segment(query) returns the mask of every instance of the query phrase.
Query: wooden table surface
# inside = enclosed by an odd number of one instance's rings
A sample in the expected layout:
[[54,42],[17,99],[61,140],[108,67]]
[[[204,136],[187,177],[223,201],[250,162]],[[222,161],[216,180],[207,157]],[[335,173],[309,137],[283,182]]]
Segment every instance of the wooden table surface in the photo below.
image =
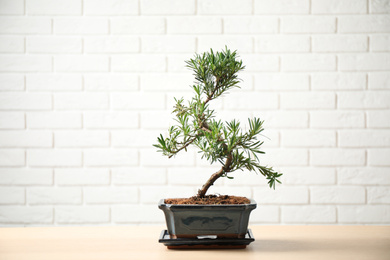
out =
[[117,226],[115,227],[50,227],[0,228],[0,259],[30,259],[49,260],[65,259],[69,260],[82,259],[167,259],[171,260],[180,259],[188,260],[195,259],[226,260],[233,259],[237,260],[252,259],[297,259],[301,260],[308,259],[312,260],[321,259],[335,260],[340,259],[346,260],[373,259],[390,259],[390,226],[250,226],[256,240],[245,249],[215,250],[169,250],[157,241],[163,226]]

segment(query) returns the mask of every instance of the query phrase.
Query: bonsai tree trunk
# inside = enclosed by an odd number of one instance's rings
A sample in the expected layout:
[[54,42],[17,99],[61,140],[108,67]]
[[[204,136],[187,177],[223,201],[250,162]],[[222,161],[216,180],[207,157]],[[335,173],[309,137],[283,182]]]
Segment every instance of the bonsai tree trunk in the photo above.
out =
[[212,175],[211,176],[198,192],[197,197],[203,198],[207,192],[209,188],[213,185],[216,180],[221,177],[226,173],[230,171],[230,166],[232,162],[233,158],[232,154],[230,153],[227,158],[224,166],[218,171]]

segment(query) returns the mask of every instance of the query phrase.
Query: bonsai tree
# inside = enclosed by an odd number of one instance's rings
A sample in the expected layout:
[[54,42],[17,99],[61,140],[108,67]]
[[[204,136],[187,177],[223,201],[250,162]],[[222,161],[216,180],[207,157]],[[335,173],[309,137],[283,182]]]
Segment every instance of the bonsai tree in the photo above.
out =
[[215,111],[209,108],[209,103],[225,94],[228,90],[238,87],[240,80],[236,74],[245,68],[238,58],[236,51],[232,52],[226,48],[221,52],[214,53],[212,49],[208,52],[201,54],[196,54],[194,58],[186,61],[186,66],[193,71],[196,81],[192,87],[194,94],[191,100],[184,102],[183,98],[176,100],[173,111],[177,124],[169,127],[167,138],[160,134],[157,144],[153,144],[166,156],[172,157],[191,146],[196,146],[202,154],[202,158],[206,159],[212,164],[219,161],[221,168],[210,177],[198,191],[197,196],[203,198],[210,187],[218,179],[222,177],[233,179],[229,174],[235,171],[244,169],[257,172],[266,177],[271,188],[275,188],[275,182],[282,183],[277,179],[283,174],[275,172],[271,167],[261,165],[258,155],[265,153],[259,149],[264,142],[259,140],[260,134],[263,130],[263,122],[258,118],[248,119],[250,128],[246,131],[241,130],[240,123],[236,120],[225,122],[215,119]]

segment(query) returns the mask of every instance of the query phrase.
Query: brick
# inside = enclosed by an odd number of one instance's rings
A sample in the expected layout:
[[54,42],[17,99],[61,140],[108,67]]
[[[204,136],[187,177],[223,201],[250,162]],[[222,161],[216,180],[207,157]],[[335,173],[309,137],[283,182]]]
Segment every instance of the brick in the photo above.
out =
[[312,48],[313,52],[366,52],[368,49],[368,37],[363,35],[323,35],[319,36],[312,36]]
[[108,204],[129,203],[138,203],[138,187],[88,187],[84,189],[84,199],[87,204]]
[[131,91],[138,90],[138,75],[124,74],[113,74],[90,74],[84,75],[84,85],[86,90],[95,91],[110,91],[114,90],[127,91]]
[[75,128],[81,128],[82,124],[82,120],[81,113],[77,112],[56,112],[31,112],[27,113],[27,127],[35,129],[43,129],[47,128],[52,129],[59,129],[66,128],[70,129]]
[[265,53],[269,52],[272,53],[277,53],[306,52],[310,52],[310,37],[303,35],[268,35],[266,36],[262,36],[256,37],[255,50],[256,52]]
[[194,17],[196,16],[191,17],[187,16],[188,17],[167,17],[167,30],[168,34],[217,34],[222,33],[222,22],[221,18],[215,17]]
[[377,224],[382,223],[388,223],[390,216],[390,206],[386,205],[363,205],[359,206],[338,206],[338,221],[341,223]]
[[[384,167],[344,167],[337,170],[337,179],[339,184],[354,185],[379,185],[377,184],[386,185],[390,185],[390,175],[388,172],[388,168]],[[370,155],[370,149],[369,152]]]
[[168,54],[166,59],[167,61],[167,71],[170,72],[174,72],[174,73],[178,72],[182,73],[183,72],[188,73],[189,71],[190,70],[186,67],[185,60],[187,60],[191,56],[187,54]]
[[368,88],[371,89],[390,89],[390,74],[387,72],[370,72],[368,75]]
[[136,55],[128,55],[114,56],[111,58],[111,62],[112,70],[116,72],[122,72],[126,71],[135,72],[165,72],[166,68],[166,58],[164,55],[154,54],[138,54]]
[[65,2],[60,0],[26,0],[26,13],[29,15],[82,15],[82,0],[69,0]]
[[55,204],[81,204],[82,200],[82,192],[81,188],[77,187],[49,187],[45,188],[37,187],[27,188],[27,202],[31,205]]
[[284,90],[290,91],[291,90],[309,90],[309,77],[307,74],[295,73],[257,73],[255,76],[255,90],[262,90],[264,91],[269,90],[273,90],[277,91]]
[[159,136],[160,132],[161,131],[153,130],[138,129],[134,130],[117,130],[111,131],[111,138],[112,146],[117,147],[150,147],[152,144],[157,142],[157,137]]
[[[0,52],[3,53],[23,53],[25,48],[24,39],[23,37],[17,36],[0,36]],[[1,11],[1,7],[0,9]]]
[[373,0],[369,1],[370,6],[369,7],[370,13],[390,13],[390,4],[388,0]]
[[29,168],[0,168],[0,184],[3,185],[53,185],[53,174],[51,169]]
[[53,211],[52,207],[46,207],[38,206],[34,207],[18,206],[2,206],[0,212],[0,223],[4,223],[7,224],[11,223],[20,224],[29,224],[36,223],[43,224],[43,223],[47,224],[51,224],[53,221]]
[[338,17],[338,27],[337,29],[339,33],[383,33],[390,32],[390,26],[389,28],[390,20],[390,16],[386,15],[357,15],[355,16],[346,16]]
[[82,90],[82,79],[81,75],[69,74],[30,74],[26,76],[26,86],[27,90],[36,91],[73,91]]
[[390,159],[389,161],[390,155],[390,150],[389,148],[386,148],[382,149],[369,149],[368,152],[368,163],[369,165],[380,166],[390,166]]
[[277,17],[267,16],[259,16],[261,17],[253,16],[233,16],[231,17],[224,17],[223,22],[223,30],[224,34],[249,34],[272,33],[277,33],[279,29],[278,30],[279,25],[279,21]]
[[324,2],[325,1],[317,0],[312,0],[311,6],[311,10],[313,14],[351,14],[366,13],[367,11],[367,1],[363,0],[332,0]]
[[3,204],[24,204],[25,202],[25,190],[24,188],[14,187],[0,187],[0,205]]
[[133,185],[137,184],[144,185],[151,185],[166,184],[166,176],[165,169],[159,168],[155,168],[133,167],[127,167],[125,168],[115,168],[111,169],[112,175],[112,183],[116,185]]
[[226,96],[224,99],[224,103],[227,109],[231,109],[242,110],[271,109],[278,109],[278,95],[274,93],[254,92],[249,93],[235,93],[235,95]]
[[138,161],[138,155],[137,150],[133,149],[107,149],[101,148],[99,149],[88,149],[84,150],[84,164],[87,166],[132,166],[137,165]]
[[51,19],[49,18],[30,18],[32,17],[15,18],[9,17],[11,18],[0,18],[0,33],[5,34],[50,34],[52,30]]
[[260,156],[260,160],[262,157],[262,165],[268,165],[289,166],[298,166],[307,165],[309,160],[308,153],[307,149],[293,148],[284,149],[278,148],[279,149],[274,148],[270,148],[266,150],[266,154],[262,156]]
[[82,53],[82,39],[78,37],[62,37],[54,36],[56,37],[50,36],[31,36],[27,37],[26,44],[26,49],[28,53],[63,53],[61,54],[68,53]]
[[140,116],[141,128],[146,129],[164,129],[164,130],[168,128],[171,121],[171,116],[168,111],[163,111],[159,110],[161,111],[141,111]]
[[198,0],[197,3],[197,14],[204,14],[209,15],[213,14],[226,15],[233,15],[252,14],[252,1],[250,0]]
[[170,186],[152,186],[148,185],[150,186],[144,186],[140,187],[140,202],[144,204],[157,204],[161,199],[170,198],[181,198],[190,197],[194,195],[195,193],[195,189],[190,187]]
[[390,52],[390,35],[386,34],[382,35],[371,35],[370,38],[370,48],[372,51],[383,52]]
[[338,131],[338,145],[341,147],[362,147],[360,148],[369,147],[390,147],[390,136],[388,130],[381,130],[365,129],[363,130],[344,130]]
[[319,185],[336,184],[336,176],[335,169],[331,168],[311,167],[289,167],[281,170],[281,172],[287,173],[282,176],[282,183],[288,185],[290,184],[295,185]]
[[99,36],[93,37],[91,36],[84,39],[84,49],[86,53],[130,53],[139,52],[140,48],[139,38],[130,36],[109,36],[111,37],[103,36]]
[[241,90],[239,90],[238,88],[234,88],[233,91],[239,92],[242,90],[243,91],[252,91],[254,88],[254,75],[251,73],[243,73],[238,75],[239,79],[240,77],[240,83],[238,83],[238,87],[239,86]]
[[390,189],[389,191],[388,187],[367,187],[367,202],[370,204],[389,204],[390,202]]
[[37,110],[52,109],[52,104],[51,95],[49,94],[22,93],[21,93],[3,93],[0,97],[0,109],[7,110],[23,110],[27,109],[32,110]]
[[302,223],[302,222],[314,224],[315,223],[327,224],[330,223],[336,223],[336,208],[332,206],[315,206],[312,205],[308,206],[281,206],[281,219],[282,223]]
[[301,71],[305,72],[310,71],[316,72],[331,71],[336,71],[336,58],[334,55],[326,54],[286,54],[281,57],[281,71]]
[[84,112],[84,124],[86,128],[101,128],[105,129],[110,128],[135,128],[139,126],[138,114],[134,112],[121,112],[118,111],[114,112]]
[[135,35],[144,34],[164,34],[166,31],[166,22],[164,18],[156,17],[137,17],[135,18],[116,18],[110,19],[110,32],[114,34],[137,34]]
[[381,111],[367,111],[367,124],[368,128],[390,128],[390,111],[385,110]]
[[84,4],[84,14],[89,15],[137,15],[139,7],[137,0],[116,0],[112,1],[98,0],[85,0],[83,4]]
[[52,139],[52,133],[49,131],[18,131],[12,130],[14,131],[0,131],[0,147],[10,147],[14,148],[31,147],[52,147],[53,143]]
[[262,204],[307,204],[309,199],[308,194],[308,189],[305,187],[288,187],[282,186],[284,187],[280,187],[276,190],[271,189],[267,187],[261,188],[254,188],[254,198],[257,203]]
[[87,18],[55,18],[53,22],[54,33],[59,34],[71,34],[80,35],[101,34],[107,34],[109,29],[108,19],[102,18]]
[[202,36],[198,37],[198,52],[202,53],[208,51],[211,49],[216,50],[220,50],[224,45],[233,50],[239,50],[240,53],[253,53],[253,41],[252,37],[248,36],[244,36],[240,35],[241,36]]
[[30,56],[8,55],[4,55],[0,57],[0,71],[9,72],[31,72],[48,71],[52,71],[52,61],[51,57],[47,56]]
[[27,164],[30,166],[42,166],[46,167],[61,166],[81,166],[82,160],[82,156],[81,151],[75,150],[59,150],[39,149],[27,150]]
[[[248,187],[241,187],[225,186],[219,185],[221,186],[216,185],[212,185],[208,191],[209,194],[218,194],[225,195],[242,196],[248,198],[252,198],[252,189]],[[225,180],[228,184],[230,182],[228,181],[234,182],[230,180]],[[223,180],[219,180],[216,182],[220,182]],[[196,189],[197,189],[201,188],[197,186]],[[204,182],[206,181],[205,179]]]
[[3,15],[23,15],[24,13],[24,0],[1,0],[0,3],[0,14]]
[[141,110],[165,109],[165,94],[161,93],[151,93],[135,92],[133,93],[112,93],[111,96],[110,103],[112,108],[121,110],[124,109],[134,110],[138,110],[143,109]]
[[82,147],[105,147],[109,146],[109,132],[107,131],[93,130],[95,131],[72,131],[66,130],[68,131],[59,131],[54,133],[54,139],[55,147],[75,147],[73,148]]
[[321,33],[334,33],[336,30],[336,21],[335,17],[321,16],[287,16],[281,18],[281,32],[286,33],[310,33],[314,34]]
[[279,223],[279,218],[280,220],[279,213],[279,207],[275,206],[266,206],[262,205],[262,206],[251,212],[250,218],[250,222],[255,224],[272,223]]
[[[163,212],[156,207],[156,205],[128,205],[124,206],[112,206],[112,218],[114,223],[130,223],[134,224],[153,223],[157,223],[162,224],[164,220],[164,216]],[[136,212],[138,214],[133,214]]]
[[171,166],[169,167],[178,166],[193,166],[195,162],[195,155],[193,151],[188,151],[177,155],[173,158],[168,159],[168,157],[167,156],[163,156],[161,153],[157,152],[157,149],[149,149],[143,148],[145,149],[140,149],[140,165],[143,166]]
[[290,129],[286,131],[282,131],[281,136],[281,143],[282,147],[332,147],[336,146],[336,132],[333,130],[292,130]]
[[190,53],[196,51],[196,38],[192,36],[145,36],[141,38],[142,46],[142,52],[145,53]]
[[71,224],[100,223],[110,223],[110,210],[108,206],[59,206],[55,208],[55,222],[62,224]]
[[71,55],[64,56],[58,56],[54,58],[54,65],[55,71],[68,72],[104,72],[109,70],[109,61],[108,57],[104,56],[96,55],[87,56]]
[[25,151],[20,149],[0,149],[0,166],[24,166],[25,164]]
[[289,93],[288,92],[280,94],[280,103],[281,108],[290,109],[328,109],[335,108],[336,102],[336,98],[334,93],[328,92],[291,92]]
[[0,76],[0,82],[2,83],[0,86],[0,91],[21,91],[25,89],[25,80],[23,75],[13,74],[3,74],[1,75]]
[[62,110],[78,110],[107,109],[109,106],[109,96],[105,93],[90,93],[86,94],[86,93],[81,92],[79,93],[68,93],[54,94],[54,108]]
[[309,13],[310,5],[309,6],[309,1],[305,0],[297,0],[293,1],[283,0],[255,0],[254,4],[255,8],[255,14],[305,14]]
[[[267,186],[267,181],[262,175],[258,175],[255,171],[244,170],[242,171],[237,171],[229,173],[229,177],[233,177],[235,180],[229,180],[226,178],[222,178],[218,180],[219,181],[215,183],[216,187],[218,185],[222,186],[225,185],[229,187],[255,187],[261,185]],[[215,172],[219,169],[221,165],[216,165],[212,167],[208,165],[200,167],[194,169],[198,169],[196,173],[193,169],[194,174],[191,174],[194,184],[198,182],[198,187],[201,187],[211,175],[211,174]],[[188,175],[186,171],[182,171],[179,167],[176,171],[177,176],[176,179],[183,179],[181,181],[182,183],[189,182],[186,184],[191,184],[191,180],[188,180],[187,175],[185,180],[183,178],[183,174]],[[195,181],[195,178],[200,174],[204,175],[204,177],[198,177]],[[198,156],[199,160],[205,161]],[[246,192],[250,193],[251,192],[246,190]],[[249,193],[250,197],[253,195]],[[173,181],[174,176],[171,180]],[[179,183],[178,180],[175,181]],[[171,183],[171,181],[168,182]]]
[[195,0],[166,0],[162,2],[158,0],[140,0],[140,6],[141,14],[146,15],[183,15],[187,14],[188,15],[195,14]]
[[390,54],[376,53],[369,54],[345,54],[339,55],[339,70],[344,71],[363,71],[380,70],[378,71],[385,70],[390,70]]
[[316,73],[311,75],[311,88],[314,90],[362,90],[366,88],[366,77],[367,77],[365,73],[346,72],[338,73]]
[[108,169],[103,169],[99,168],[89,169],[82,168],[74,169],[62,168],[64,169],[55,169],[55,180],[57,185],[65,186],[82,185],[109,185],[110,181],[110,173]]
[[168,73],[170,74],[164,73],[152,73],[154,74],[140,75],[140,86],[141,90],[152,91],[154,92],[159,91],[164,91],[164,92],[172,90],[179,91],[189,87],[192,82],[193,84],[193,76],[188,74],[174,73]]
[[343,109],[365,109],[376,108],[374,109],[389,108],[390,104],[388,101],[390,98],[390,93],[383,91],[369,91],[367,92],[341,92],[337,94],[337,107]]
[[[187,185],[201,187],[212,174],[218,170],[219,166],[215,165],[217,166],[212,167],[208,166],[209,167],[169,167],[167,174],[168,179],[168,183],[174,185]],[[224,182],[222,177],[215,184],[217,186]],[[234,175],[233,173],[229,175]]]
[[310,113],[310,128],[324,128],[328,129],[349,128],[364,128],[365,124],[365,117],[363,111],[312,111]]
[[310,202],[318,204],[361,204],[365,203],[365,191],[364,187],[355,187],[351,186],[339,187],[334,187],[331,186],[327,187],[310,187]]
[[264,121],[264,125],[266,129],[273,128],[277,129],[284,128],[282,129],[289,128],[308,128],[309,117],[307,112],[301,111],[261,111],[260,118]]
[[0,112],[0,129],[21,129],[25,128],[25,122],[24,113],[18,112]]
[[242,54],[244,55],[240,55],[244,65],[245,65],[245,70],[251,72],[266,72],[279,71],[279,57],[275,55],[271,55],[251,54]]
[[366,160],[365,157],[365,151],[361,149],[354,149],[326,148],[318,149],[310,149],[310,165],[317,166],[359,166],[364,165]]

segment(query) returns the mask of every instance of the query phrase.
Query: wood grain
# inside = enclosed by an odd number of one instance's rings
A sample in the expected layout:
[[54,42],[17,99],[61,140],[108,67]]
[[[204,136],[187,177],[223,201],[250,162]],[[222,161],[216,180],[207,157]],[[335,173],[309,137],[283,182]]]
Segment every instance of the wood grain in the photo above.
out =
[[164,226],[118,226],[114,227],[48,227],[0,228],[0,260],[27,259],[31,260],[60,259],[166,259],[174,260],[179,259],[211,259],[215,260],[222,259],[226,260],[233,259],[297,259],[301,260],[306,259],[352,259],[356,260],[363,259],[390,259],[390,226],[250,226],[256,240],[245,249],[219,250],[169,250],[163,245],[158,243],[158,238]]

